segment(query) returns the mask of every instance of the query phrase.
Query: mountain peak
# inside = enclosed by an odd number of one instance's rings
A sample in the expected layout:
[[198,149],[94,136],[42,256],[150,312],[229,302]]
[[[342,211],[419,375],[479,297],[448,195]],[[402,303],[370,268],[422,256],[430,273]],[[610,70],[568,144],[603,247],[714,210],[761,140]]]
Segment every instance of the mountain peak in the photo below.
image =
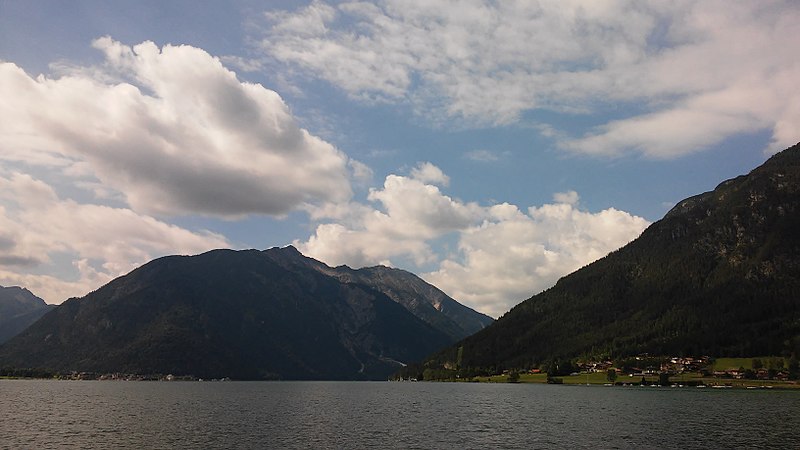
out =
[[18,286],[14,286],[6,287],[0,286],[0,343],[4,342],[20,332],[26,328],[49,310],[52,306],[45,303],[45,301],[35,295],[26,288]]
[[265,252],[273,252],[280,253],[288,255],[300,256],[305,257],[298,249],[292,245],[288,245],[284,247],[273,247],[269,249],[265,250]]
[[39,298],[26,288],[18,286],[12,286],[6,287],[0,286],[0,301],[9,302],[13,301],[17,303],[33,306],[40,307],[46,304],[43,299]]
[[[215,250],[194,256],[161,257],[111,282],[83,298],[70,300],[0,348],[0,364],[21,367],[43,367],[55,370],[108,372],[192,374],[205,377],[316,379],[384,379],[404,363],[418,359],[466,335],[458,320],[434,310],[438,317],[422,313],[411,304],[430,305],[429,295],[445,295],[408,272],[400,283],[371,279],[368,273],[341,268],[333,269],[314,259],[303,256],[296,248],[291,246],[264,250]],[[473,319],[480,321],[480,314],[471,311]]]

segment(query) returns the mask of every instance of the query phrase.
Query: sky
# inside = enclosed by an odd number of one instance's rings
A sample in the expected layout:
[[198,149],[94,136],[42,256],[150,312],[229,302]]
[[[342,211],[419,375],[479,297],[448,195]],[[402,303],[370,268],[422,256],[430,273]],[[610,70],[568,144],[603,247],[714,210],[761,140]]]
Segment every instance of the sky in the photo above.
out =
[[0,0],[0,286],[21,285],[53,304],[85,294],[155,258],[173,254],[197,254],[214,248],[259,249],[290,245],[327,264],[360,267],[382,264],[412,271],[462,303],[496,318],[564,276],[629,242],[683,198],[711,190],[722,181],[746,173],[800,138],[800,3],[793,1],[448,1],[392,0],[369,2],[219,0],[115,1]]

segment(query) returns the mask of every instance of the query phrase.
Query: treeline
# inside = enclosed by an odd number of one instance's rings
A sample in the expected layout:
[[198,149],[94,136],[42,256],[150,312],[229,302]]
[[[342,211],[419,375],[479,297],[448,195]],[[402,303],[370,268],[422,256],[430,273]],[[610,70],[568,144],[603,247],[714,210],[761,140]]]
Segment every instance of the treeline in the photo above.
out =
[[57,378],[60,374],[51,370],[39,368],[22,368],[2,367],[0,370],[0,377],[11,378],[27,378],[48,379]]
[[[392,378],[396,380],[441,381],[449,381],[470,380],[479,377],[487,377],[506,374],[512,382],[518,379],[520,373],[536,372],[546,374],[549,382],[558,382],[557,377],[567,376],[583,370],[580,360],[562,359],[552,359],[537,367],[511,367],[505,368],[496,366],[484,367],[439,367],[430,363],[409,364],[396,373]],[[786,359],[778,357],[770,358],[765,362],[759,358],[753,358],[751,368],[740,367],[739,371],[745,379],[756,379],[762,370],[766,370],[767,378],[772,379],[776,378],[779,373],[788,373],[788,380],[800,380],[800,361],[797,357],[793,356]],[[670,358],[664,357],[631,357],[621,358],[613,361],[613,368],[608,369],[609,376],[608,380],[613,383],[616,379],[616,368],[623,374],[632,374],[644,371],[656,373],[668,380],[669,371],[662,371],[661,366]],[[707,366],[699,368],[696,370],[706,376],[712,376],[714,359],[711,359]]]
[[754,379],[758,378],[759,374],[766,370],[767,379],[774,379],[781,372],[787,372],[789,380],[796,380],[800,379],[800,361],[795,356],[786,361],[782,358],[768,358],[765,363],[761,358],[753,358],[750,368],[739,367],[739,372],[743,374],[743,378],[748,379]]
[[527,367],[505,368],[496,366],[486,367],[469,367],[449,368],[437,367],[433,365],[415,364],[410,364],[403,368],[394,375],[393,379],[401,380],[436,381],[459,380],[498,375],[505,373],[512,377],[516,374],[529,372],[533,369],[537,369],[551,377],[565,376],[581,370],[576,361],[565,359],[553,359],[537,368]]

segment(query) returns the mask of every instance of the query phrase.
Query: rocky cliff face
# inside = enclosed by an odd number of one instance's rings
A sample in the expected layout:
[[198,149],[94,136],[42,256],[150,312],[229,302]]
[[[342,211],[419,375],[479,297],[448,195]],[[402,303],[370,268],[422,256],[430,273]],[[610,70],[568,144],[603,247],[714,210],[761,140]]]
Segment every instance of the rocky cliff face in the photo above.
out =
[[302,257],[298,251],[291,246],[281,250],[270,253],[271,257],[287,266],[303,265],[347,284],[363,285],[383,293],[422,320],[437,329],[442,331],[455,340],[464,338],[486,327],[495,320],[490,317],[477,312],[459,303],[434,286],[411,273],[403,270],[379,266],[364,268],[356,270],[343,266],[332,268],[314,259]]

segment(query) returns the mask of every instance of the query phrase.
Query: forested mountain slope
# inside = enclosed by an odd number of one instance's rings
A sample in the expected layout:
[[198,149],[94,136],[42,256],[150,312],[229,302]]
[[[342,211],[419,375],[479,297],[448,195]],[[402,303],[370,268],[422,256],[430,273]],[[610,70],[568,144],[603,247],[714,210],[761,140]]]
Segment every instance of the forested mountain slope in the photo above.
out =
[[741,356],[800,353],[800,146],[796,145],[774,156],[750,173],[721,183],[715,190],[683,200],[662,219],[645,230],[639,238],[607,256],[559,280],[555,286],[519,304],[486,329],[431,357],[425,364],[432,367],[524,368],[557,358],[574,358],[582,355],[613,357],[639,354]]

